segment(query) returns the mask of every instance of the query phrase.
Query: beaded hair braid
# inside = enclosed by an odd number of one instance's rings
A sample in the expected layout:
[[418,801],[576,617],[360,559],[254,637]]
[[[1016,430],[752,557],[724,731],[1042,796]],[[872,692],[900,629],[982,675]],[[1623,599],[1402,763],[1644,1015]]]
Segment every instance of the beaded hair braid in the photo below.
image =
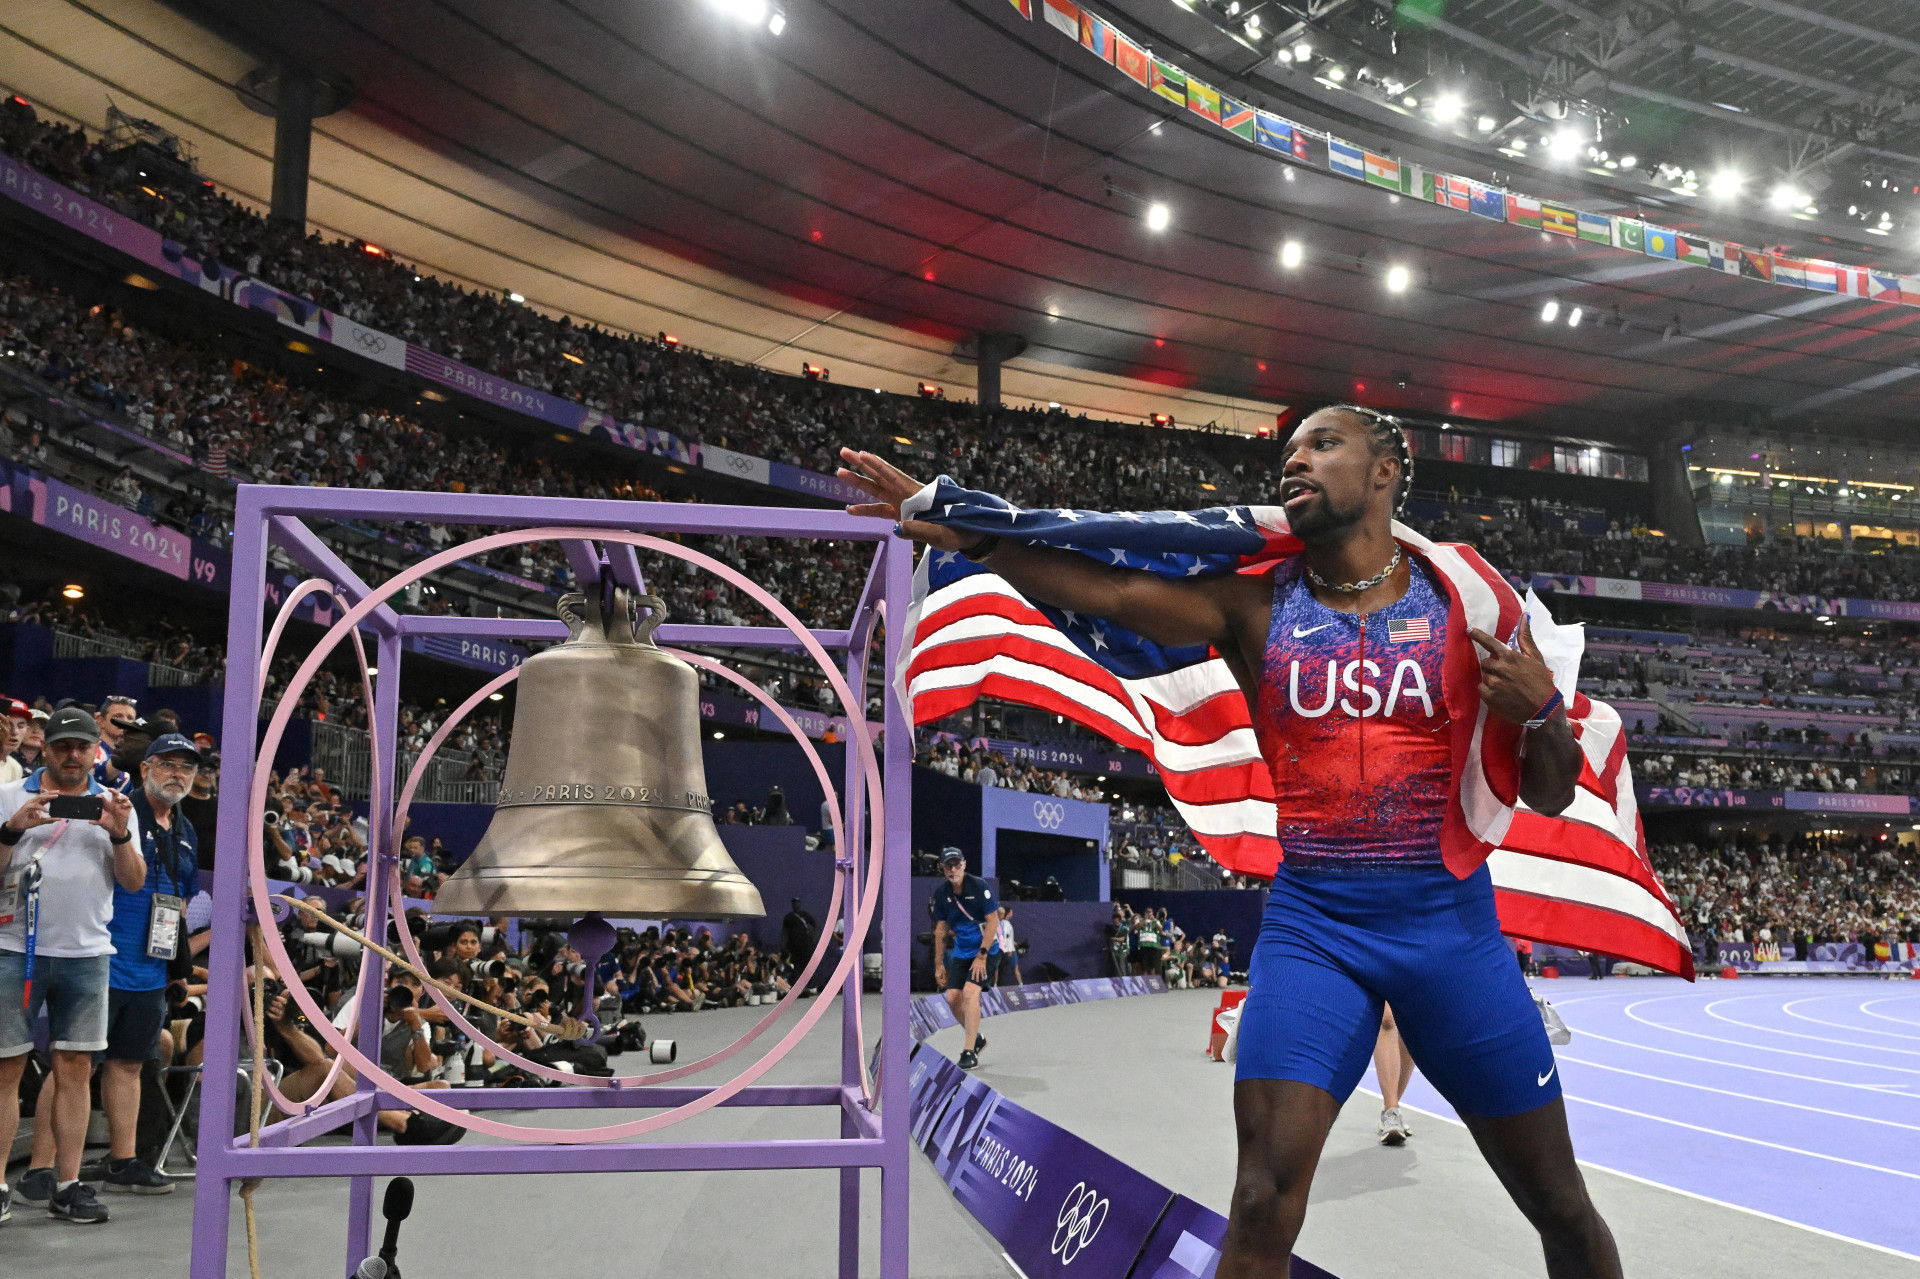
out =
[[1366,422],[1376,451],[1390,453],[1401,465],[1402,473],[1394,501],[1393,514],[1397,517],[1403,514],[1411,488],[1414,472],[1414,465],[1408,440],[1398,418],[1371,408],[1349,404],[1340,404],[1331,407],[1353,414]]

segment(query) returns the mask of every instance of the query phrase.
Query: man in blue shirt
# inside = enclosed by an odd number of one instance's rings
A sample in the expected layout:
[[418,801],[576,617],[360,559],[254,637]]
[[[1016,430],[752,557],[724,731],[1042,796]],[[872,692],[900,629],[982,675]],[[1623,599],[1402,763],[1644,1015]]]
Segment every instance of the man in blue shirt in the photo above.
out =
[[935,977],[963,1030],[965,1046],[958,1061],[962,1069],[974,1069],[987,1042],[978,1033],[981,991],[997,958],[1000,912],[994,891],[984,878],[967,873],[965,854],[950,846],[942,851],[941,870],[946,882],[936,887],[929,900],[929,912],[934,924]]
[[171,958],[184,943],[180,927],[185,904],[198,893],[198,838],[192,823],[176,807],[190,790],[202,757],[192,742],[178,733],[153,740],[140,767],[141,785],[132,795],[147,867],[146,881],[135,891],[116,885],[111,929],[115,950],[109,972],[108,1036],[101,1087],[102,1102],[110,1127],[110,1153],[102,1167],[100,1180],[108,1191],[144,1194],[170,1194],[174,1184],[135,1156],[143,1065],[156,1055],[166,1014],[165,992]]

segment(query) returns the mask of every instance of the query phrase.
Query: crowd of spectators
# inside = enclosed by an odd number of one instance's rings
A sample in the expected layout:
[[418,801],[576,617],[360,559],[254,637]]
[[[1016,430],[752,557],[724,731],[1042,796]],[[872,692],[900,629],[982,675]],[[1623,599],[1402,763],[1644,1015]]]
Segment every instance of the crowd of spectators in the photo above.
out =
[[1920,859],[1913,844],[1899,844],[1889,833],[1815,833],[1761,837],[1745,836],[1705,846],[1695,843],[1654,843],[1648,850],[1691,933],[1699,940],[1760,943],[1780,946],[1782,959],[1809,959],[1811,946],[1832,942],[1863,942],[1871,959],[1875,945],[1897,941],[1920,944]]
[[1191,936],[1172,917],[1168,908],[1134,908],[1124,903],[1115,903],[1112,918],[1106,929],[1109,959],[1114,975],[1162,975],[1172,988],[1225,987],[1235,975],[1231,960],[1233,940],[1221,928],[1210,937]]

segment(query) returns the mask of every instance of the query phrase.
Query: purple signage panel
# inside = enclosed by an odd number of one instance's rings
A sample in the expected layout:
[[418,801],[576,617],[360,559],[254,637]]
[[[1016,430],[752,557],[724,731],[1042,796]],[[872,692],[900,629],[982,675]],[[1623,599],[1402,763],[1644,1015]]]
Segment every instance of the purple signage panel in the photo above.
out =
[[[1214,1279],[1228,1226],[1226,1218],[1187,1197],[1176,1195],[1163,1215],[1132,1272],[1132,1279]],[[1335,1279],[1329,1272],[1295,1255],[1290,1260],[1289,1279]]]
[[520,666],[531,655],[521,646],[499,640],[435,635],[407,636],[405,647],[409,650],[467,667],[497,673]]
[[110,551],[180,579],[187,580],[193,572],[194,550],[192,539],[184,533],[157,524],[109,500],[25,470],[10,468],[12,481],[8,486],[7,509],[40,525]]
[[1863,794],[1840,792],[1811,792],[1789,791],[1784,793],[1785,807],[1790,810],[1803,811],[1889,815],[1909,815],[1912,811],[1912,801],[1908,796],[1887,794]]
[[[947,1180],[954,1195],[1002,1246],[1029,1279],[1073,1275],[1126,1275],[1172,1195],[1166,1188],[1080,1138],[968,1079],[949,1109]],[[961,1102],[970,1085],[978,1085],[979,1102]]]
[[964,1074],[953,1062],[942,1054],[916,1044],[911,1054],[909,1072],[909,1092],[912,1139],[915,1145],[928,1150],[932,1131],[945,1111]]

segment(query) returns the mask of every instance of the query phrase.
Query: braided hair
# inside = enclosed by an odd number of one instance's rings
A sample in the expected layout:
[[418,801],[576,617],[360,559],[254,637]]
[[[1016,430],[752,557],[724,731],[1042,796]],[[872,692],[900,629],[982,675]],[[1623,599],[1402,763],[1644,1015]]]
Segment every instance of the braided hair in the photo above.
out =
[[1412,484],[1414,465],[1408,439],[1399,418],[1375,409],[1351,404],[1338,404],[1329,407],[1355,415],[1367,425],[1371,442],[1376,455],[1387,454],[1396,459],[1401,467],[1401,477],[1395,493],[1392,512],[1395,517],[1403,515]]

